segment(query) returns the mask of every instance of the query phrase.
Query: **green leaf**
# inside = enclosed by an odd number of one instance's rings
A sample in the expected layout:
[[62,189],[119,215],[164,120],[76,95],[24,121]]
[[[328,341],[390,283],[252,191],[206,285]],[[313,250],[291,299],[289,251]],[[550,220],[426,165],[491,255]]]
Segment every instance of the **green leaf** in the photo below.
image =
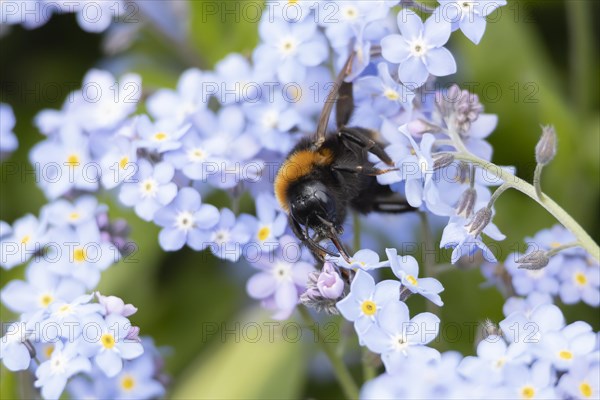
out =
[[214,342],[211,350],[206,354],[200,354],[183,373],[181,379],[175,385],[169,398],[222,399],[285,399],[298,398],[301,393],[304,377],[306,358],[305,344],[300,340],[296,341],[300,325],[293,322],[271,322],[263,310],[252,308],[238,320],[225,322],[221,328],[221,332],[215,332],[211,329],[218,327],[214,324],[205,325],[205,332],[214,332]]

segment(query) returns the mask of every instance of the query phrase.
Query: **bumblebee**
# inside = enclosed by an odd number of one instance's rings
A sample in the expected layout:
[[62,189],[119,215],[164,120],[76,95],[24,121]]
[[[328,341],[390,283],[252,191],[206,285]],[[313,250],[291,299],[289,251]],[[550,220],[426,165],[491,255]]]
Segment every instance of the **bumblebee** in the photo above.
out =
[[[332,89],[329,93],[319,119],[316,134],[312,137],[303,138],[291,151],[279,169],[274,181],[274,192],[279,203],[288,216],[289,224],[293,232],[311,251],[319,259],[323,260],[325,254],[336,255],[336,253],[320,244],[323,240],[329,239],[343,258],[349,261],[349,257],[339,237],[343,232],[343,225],[349,209],[365,214],[375,211],[384,212],[400,212],[412,210],[405,200],[390,190],[389,186],[380,185],[375,176],[394,170],[392,161],[379,142],[375,141],[375,133],[367,129],[347,126],[354,108],[352,83],[344,80],[349,74],[354,54],[351,54],[338,76]],[[335,133],[327,134],[327,127],[334,103],[336,106],[336,121],[337,129]],[[367,159],[370,152],[390,167],[385,169],[378,169]]]

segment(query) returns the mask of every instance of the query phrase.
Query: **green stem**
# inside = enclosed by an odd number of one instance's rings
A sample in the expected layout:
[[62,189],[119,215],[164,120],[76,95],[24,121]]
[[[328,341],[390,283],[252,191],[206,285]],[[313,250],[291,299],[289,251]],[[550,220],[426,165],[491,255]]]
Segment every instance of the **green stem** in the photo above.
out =
[[[343,361],[334,350],[325,340],[320,330],[316,330],[316,334],[318,335],[318,343],[328,358],[332,366],[337,379],[347,399],[357,399],[359,395],[359,390],[352,376]],[[299,306],[298,309],[305,323],[309,326],[316,326],[316,322],[310,314],[307,308],[303,306]]]
[[541,181],[541,177],[542,171],[544,166],[542,164],[538,163],[536,166],[534,173],[533,181],[533,185],[536,191],[536,194],[540,200],[542,197]]
[[595,38],[593,34],[592,23],[593,13],[591,9],[592,2],[584,1],[567,1],[565,4],[569,30],[570,52],[570,67],[571,87],[573,91],[573,98],[578,110],[582,111],[584,115],[592,111],[591,105],[593,100],[594,92],[594,87],[597,87],[597,76],[594,75],[593,69],[595,64],[593,59]]
[[528,196],[539,204],[558,220],[561,224],[573,234],[584,249],[596,260],[600,262],[600,248],[583,228],[567,212],[548,196],[542,193],[542,196],[538,196],[533,185],[516,176],[496,165],[470,154],[461,152],[453,153],[455,159],[471,163],[476,165],[487,171],[503,181],[506,186],[517,190]]
[[579,242],[572,242],[556,247],[555,247],[550,250],[545,254],[549,257],[550,257],[562,251],[570,248],[582,246]]
[[503,184],[495,190],[488,203],[488,208],[491,208],[495,202],[503,192],[510,188],[511,188],[511,186],[506,184]]

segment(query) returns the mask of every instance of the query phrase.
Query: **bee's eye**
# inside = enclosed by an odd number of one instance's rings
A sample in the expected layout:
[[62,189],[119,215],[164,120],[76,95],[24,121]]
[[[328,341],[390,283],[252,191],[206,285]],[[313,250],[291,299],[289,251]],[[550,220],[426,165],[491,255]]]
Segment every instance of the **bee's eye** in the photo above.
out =
[[327,192],[320,190],[314,191],[314,196],[318,201],[320,209],[325,212],[326,216],[325,218],[330,221],[334,221],[336,217],[336,211],[335,202],[331,196]]
[[312,228],[323,224],[323,219],[332,223],[337,223],[337,213],[335,201],[329,193],[326,187],[320,182],[311,182],[304,185],[299,189],[291,203],[291,213],[295,220]]

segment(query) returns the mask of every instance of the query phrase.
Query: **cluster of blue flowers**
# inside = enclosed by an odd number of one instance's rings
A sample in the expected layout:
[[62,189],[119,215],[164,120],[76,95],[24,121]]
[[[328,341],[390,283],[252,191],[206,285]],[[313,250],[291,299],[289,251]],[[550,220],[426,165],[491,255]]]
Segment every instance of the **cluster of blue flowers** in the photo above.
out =
[[10,371],[29,370],[36,376],[35,384],[45,399],[59,399],[71,377],[75,377],[81,382],[89,381],[100,382],[100,377],[107,381],[102,388],[121,398],[152,389],[150,398],[164,393],[164,387],[157,379],[162,372],[157,367],[141,374],[138,360],[158,356],[150,339],[144,339],[145,347],[139,335],[139,329],[128,320],[138,309],[114,296],[104,296],[97,292],[89,293],[98,285],[102,271],[121,260],[131,249],[127,240],[128,227],[124,220],[110,221],[107,214],[107,207],[98,203],[94,196],[83,195],[71,201],[62,197],[42,207],[39,218],[28,214],[11,225],[0,222],[1,267],[7,270],[26,263],[25,280],[11,280],[0,292],[1,302],[11,311],[20,315],[19,320],[6,326],[5,334],[0,340],[0,360]]
[[47,23],[53,15],[69,13],[75,13],[77,24],[84,30],[90,32],[103,32],[110,26],[112,22],[132,11],[132,7],[122,0],[101,1],[85,0],[79,1],[57,0],[16,0],[12,1],[3,2],[1,9],[1,14],[0,25],[4,24],[8,26],[19,24],[28,29],[35,29]]
[[[10,370],[33,369],[44,398],[58,398],[65,388],[76,398],[88,396],[152,398],[164,394],[160,357],[150,339],[138,340],[138,330],[127,319],[136,309],[115,298],[84,294],[97,286],[102,271],[127,254],[126,224],[108,221],[105,207],[98,205],[93,193],[106,190],[142,219],[161,227],[157,243],[166,251],[177,251],[186,246],[196,251],[209,251],[221,260],[246,263],[257,271],[247,282],[247,293],[280,319],[288,318],[301,303],[342,316],[353,323],[361,345],[380,355],[387,371],[363,387],[364,398],[468,397],[520,395],[525,398],[598,395],[598,337],[583,321],[568,325],[552,301],[557,294],[567,304],[581,300],[597,308],[600,302],[598,266],[586,253],[571,248],[556,255],[544,253],[550,264],[530,271],[505,262],[511,281],[511,297],[505,304],[506,320],[478,346],[478,356],[463,358],[454,353],[441,354],[428,346],[438,335],[440,319],[429,312],[411,316],[404,300],[414,293],[442,307],[442,284],[432,277],[420,277],[416,259],[387,248],[385,262],[372,250],[359,248],[350,260],[330,256],[318,272],[312,255],[291,235],[286,216],[273,196],[273,177],[285,156],[300,139],[313,133],[334,75],[354,51],[350,80],[354,82],[355,112],[350,124],[378,131],[396,170],[378,176],[378,182],[403,195],[411,206],[448,220],[439,245],[452,249],[451,263],[479,251],[490,264],[483,270],[493,279],[497,270],[496,257],[482,240],[482,233],[497,241],[505,237],[491,221],[494,213],[491,188],[503,184],[474,165],[453,160],[451,153],[462,150],[489,162],[493,151],[486,138],[496,128],[497,116],[484,113],[477,96],[455,86],[437,87],[435,78],[456,73],[457,64],[446,43],[457,29],[477,45],[486,29],[486,16],[507,2],[503,0],[460,1],[440,0],[439,8],[419,10],[430,15],[424,21],[413,9],[415,2],[395,13],[399,0],[288,2],[284,8],[271,7],[258,24],[260,41],[250,61],[239,54],[229,54],[210,72],[192,68],[182,74],[175,89],[158,89],[142,99],[141,77],[129,73],[117,79],[107,71],[90,70],[80,89],[70,94],[61,110],[44,110],[35,117],[35,124],[46,137],[29,152],[39,186],[51,202],[42,209],[39,219],[29,214],[10,225],[1,223],[2,266],[7,269],[28,262],[25,281],[11,281],[2,291],[2,302],[21,317],[2,338],[2,361]],[[557,228],[537,235],[534,240],[545,253],[574,240]],[[14,124],[9,107],[2,105],[2,153],[14,150],[11,131]],[[242,194],[249,193],[255,202],[255,215],[236,212]],[[218,191],[228,194],[232,206],[219,209],[205,200]],[[398,280],[374,281],[372,270],[389,267]],[[532,320],[539,329],[533,346],[524,340],[526,327]],[[44,337],[46,327],[56,327],[52,337]],[[92,340],[86,326],[99,327]]]
[[[392,366],[386,362],[386,373],[366,383],[361,392],[361,398],[368,399],[431,398],[454,398],[475,399],[488,397],[495,398],[549,399],[560,398],[597,398],[600,394],[600,334],[593,332],[589,324],[579,320],[566,326],[564,317],[559,308],[552,304],[541,304],[530,309],[513,311],[497,326],[488,328],[488,336],[477,345],[477,356],[463,357],[457,352],[439,353],[431,348],[426,354]],[[413,324],[418,315],[406,326],[412,333],[430,341],[425,335],[436,331],[425,328],[425,323]]]
[[[549,229],[540,231],[534,237],[525,239],[529,246],[527,254],[513,253],[509,254],[503,263],[489,263],[482,265],[482,271],[490,283],[496,285],[500,291],[511,297],[509,307],[520,305],[523,301],[530,306],[553,302],[557,297],[563,303],[568,305],[583,302],[593,307],[600,307],[600,265],[588,253],[577,247],[567,248],[550,256],[543,255],[552,252],[560,247],[575,242],[574,236],[561,225],[557,225]],[[543,263],[543,268],[531,262]],[[537,255],[536,259],[532,259],[532,255]]]

